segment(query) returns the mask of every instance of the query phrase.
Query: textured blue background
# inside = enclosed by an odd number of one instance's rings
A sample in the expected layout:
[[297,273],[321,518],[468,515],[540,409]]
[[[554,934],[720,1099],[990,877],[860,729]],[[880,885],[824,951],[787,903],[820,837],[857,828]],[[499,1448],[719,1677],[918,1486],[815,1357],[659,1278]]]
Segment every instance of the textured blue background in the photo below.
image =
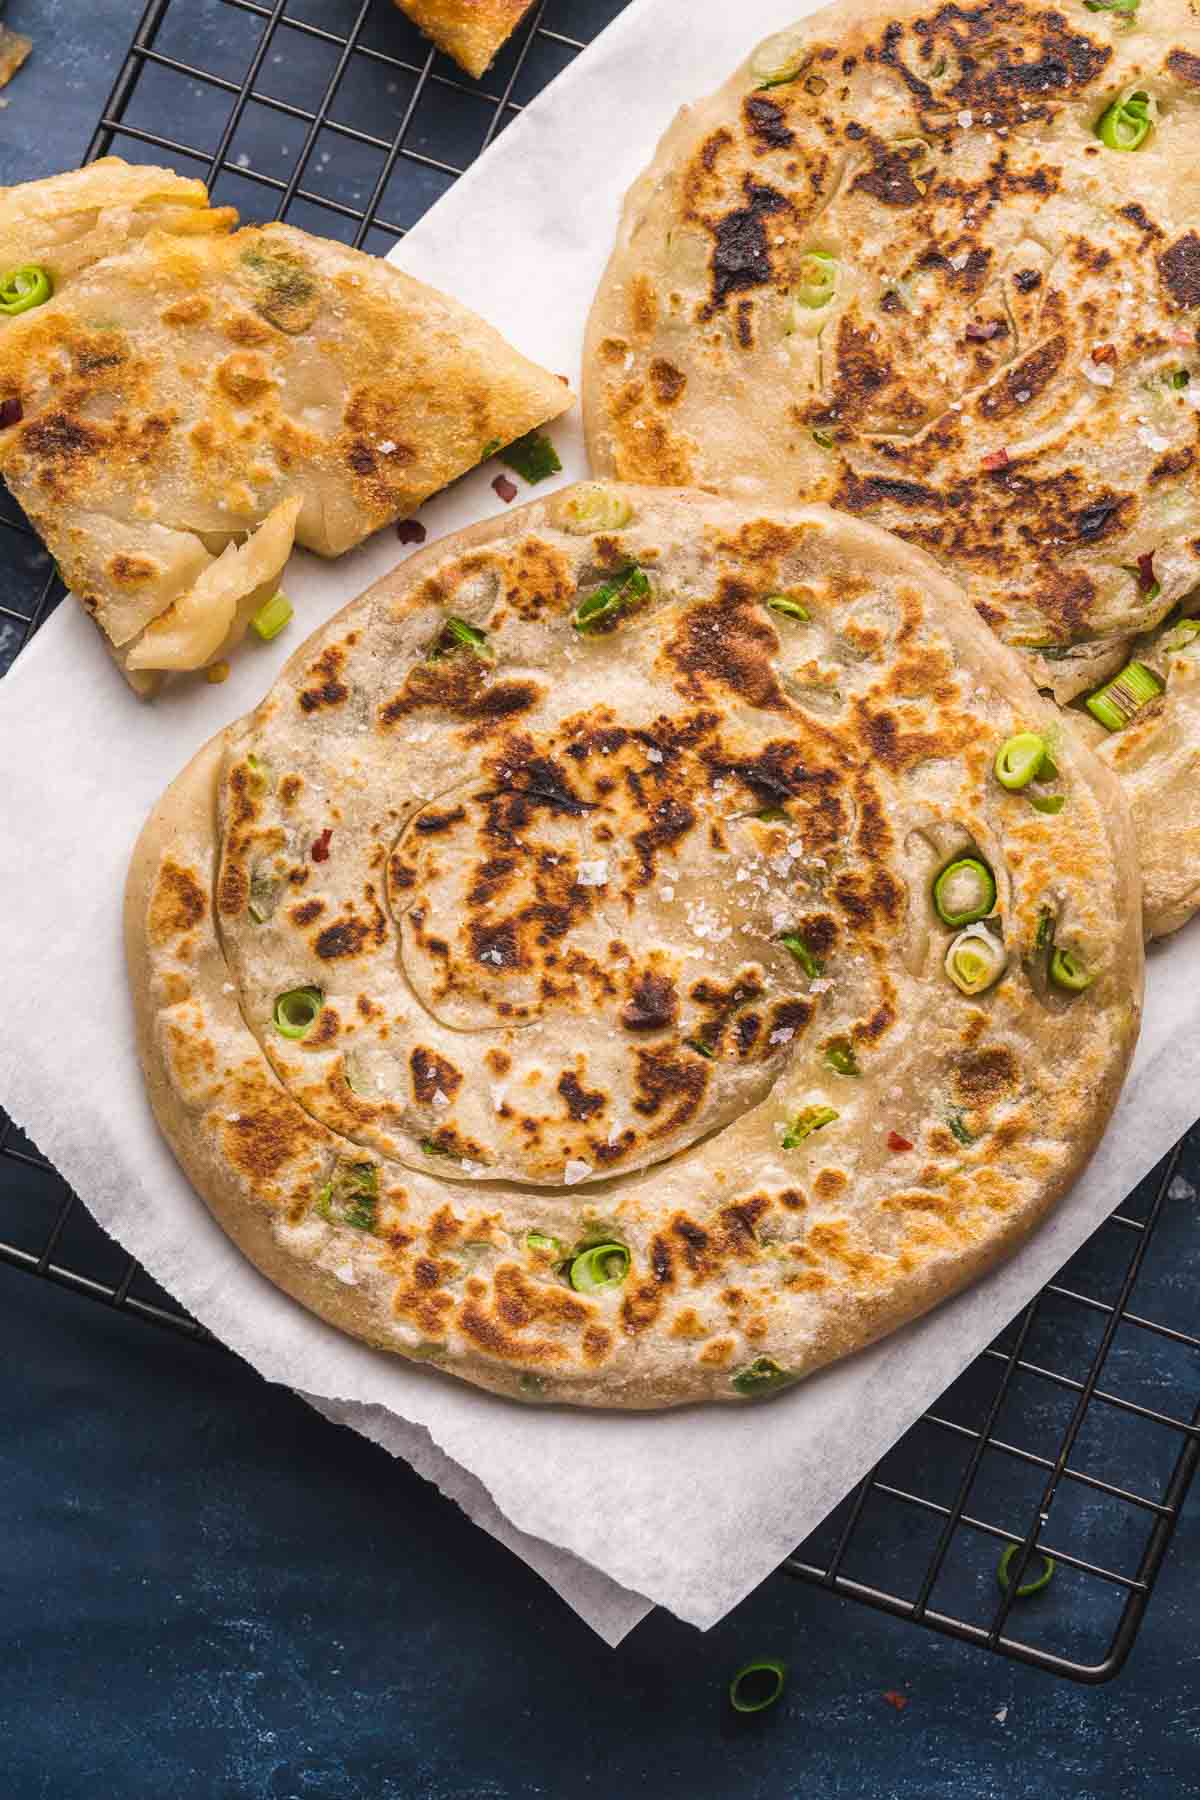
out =
[[[1,1800],[141,1800],[513,1800],[526,1796],[870,1797],[874,1800],[1079,1800],[1200,1794],[1200,1653],[1196,1641],[1200,1504],[1187,1510],[1140,1641],[1122,1679],[1102,1689],[1078,1689],[776,1577],[707,1637],[657,1616],[609,1653],[538,1581],[407,1470],[262,1382],[232,1358],[0,1268],[9,1374],[0,1413],[3,1663],[0,1679]],[[37,51],[0,109],[0,185],[74,164],[82,154],[140,8],[127,0],[11,0],[9,21],[36,38]],[[1195,1328],[1196,1201],[1184,1197],[1164,1227],[1155,1301]],[[787,1701],[746,1728],[723,1707],[724,1681],[742,1659],[765,1652],[791,1660]],[[1163,1404],[1196,1394],[1196,1365],[1141,1339],[1125,1371]],[[446,112],[420,121],[428,155],[453,160],[488,115],[471,100],[446,98]],[[176,0],[174,13],[211,55],[240,24],[214,0]],[[616,0],[557,0],[553,23],[584,34],[617,9]],[[417,216],[445,179],[429,170],[396,195],[389,217]],[[0,1224],[22,1206],[44,1217],[45,1182],[31,1170],[25,1191],[4,1196]],[[345,23],[349,0],[295,0],[311,20]],[[1048,1323],[1055,1356],[1070,1362],[1079,1315]],[[375,40],[413,46],[406,28],[380,0]],[[328,177],[350,197],[366,178],[334,151]],[[396,105],[386,86],[357,98],[358,116]],[[1087,1646],[1097,1621],[1084,1610],[1072,1623]],[[180,115],[178,134],[201,142],[202,124]],[[888,1689],[909,1697],[902,1713],[883,1698]],[[273,121],[284,163],[288,130]],[[1129,1451],[1107,1446],[1127,1473]],[[1049,1395],[1042,1423],[1058,1425]],[[1053,1604],[1073,1604],[1066,1581]],[[103,1260],[102,1245],[73,1246]]]

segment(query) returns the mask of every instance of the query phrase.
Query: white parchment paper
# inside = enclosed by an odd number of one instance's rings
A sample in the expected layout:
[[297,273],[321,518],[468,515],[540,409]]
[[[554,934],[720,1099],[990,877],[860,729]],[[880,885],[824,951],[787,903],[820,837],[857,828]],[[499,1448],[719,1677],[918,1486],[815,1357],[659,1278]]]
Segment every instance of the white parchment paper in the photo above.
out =
[[[315,1320],[258,1276],[215,1226],[158,1137],[140,1088],[120,943],[120,897],[130,848],[155,797],[204,739],[257,701],[293,645],[404,554],[388,533],[337,565],[297,556],[286,582],[299,619],[275,644],[246,649],[225,686],[181,683],[149,708],[135,704],[75,606],[63,605],[0,687],[0,935],[5,1001],[0,1011],[0,1098],[106,1226],[191,1311],[263,1373],[411,1462],[546,1578],[612,1644],[655,1603],[708,1628],[762,1580],[1072,1252],[1194,1118],[1200,1066],[1200,933],[1189,928],[1152,958],[1143,1040],[1117,1116],[1084,1181],[1018,1259],[929,1317],[764,1408],[627,1416],[517,1407],[362,1347]],[[438,205],[397,252],[403,267],[477,307],[526,352],[576,381],[586,311],[613,237],[620,196],[645,163],[676,107],[718,85],[754,41],[797,16],[797,0],[638,0]],[[432,535],[501,509],[486,472],[473,475],[423,510]],[[554,428],[569,478],[585,472],[578,422]]]

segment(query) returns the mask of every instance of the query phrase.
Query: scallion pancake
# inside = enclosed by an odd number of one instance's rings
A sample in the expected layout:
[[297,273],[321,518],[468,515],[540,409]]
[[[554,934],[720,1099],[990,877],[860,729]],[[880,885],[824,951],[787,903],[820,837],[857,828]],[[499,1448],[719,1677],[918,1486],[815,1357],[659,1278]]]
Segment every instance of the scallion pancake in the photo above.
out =
[[128,953],[148,1089],[162,1130],[217,1219],[268,1276],[327,1319],[371,1343],[505,1393],[629,1408],[766,1394],[920,1314],[1019,1245],[1076,1176],[1105,1125],[1137,1034],[1143,968],[1132,837],[1118,782],[1071,734],[941,571],[897,537],[825,508],[751,507],[694,494],[585,484],[424,549],[299,648],[259,708],[213,741],[170,788],[141,836],[127,892]]

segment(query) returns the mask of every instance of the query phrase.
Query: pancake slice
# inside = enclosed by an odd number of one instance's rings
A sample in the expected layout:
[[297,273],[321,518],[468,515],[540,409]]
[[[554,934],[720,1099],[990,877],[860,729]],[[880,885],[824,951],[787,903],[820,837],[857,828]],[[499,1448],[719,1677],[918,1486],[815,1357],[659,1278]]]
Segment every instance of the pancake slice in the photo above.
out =
[[402,10],[445,52],[473,77],[481,77],[531,6],[533,0],[396,0]]

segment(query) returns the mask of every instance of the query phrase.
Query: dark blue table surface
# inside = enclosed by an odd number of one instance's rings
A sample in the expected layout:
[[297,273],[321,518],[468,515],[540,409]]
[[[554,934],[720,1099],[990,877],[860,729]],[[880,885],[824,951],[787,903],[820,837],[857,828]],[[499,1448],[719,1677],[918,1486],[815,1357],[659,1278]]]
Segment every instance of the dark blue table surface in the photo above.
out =
[[[657,1614],[611,1653],[536,1578],[409,1471],[262,1381],[226,1353],[176,1337],[5,1268],[0,1270],[8,1369],[0,1428],[3,1660],[0,1670],[0,1795],[5,1800],[311,1800],[507,1800],[527,1796],[870,1797],[877,1800],[1079,1800],[1200,1794],[1200,1652],[1195,1641],[1200,1505],[1187,1509],[1139,1642],[1122,1678],[1104,1688],[1080,1689],[776,1577],[706,1637]],[[0,185],[74,164],[82,154],[140,8],[129,0],[10,0],[9,22],[36,38],[37,50],[0,109]],[[762,1653],[787,1657],[793,1669],[786,1703],[744,1727],[723,1706],[724,1681],[741,1660]],[[308,18],[345,13],[339,0],[306,1]],[[211,20],[213,0],[176,0]]]

